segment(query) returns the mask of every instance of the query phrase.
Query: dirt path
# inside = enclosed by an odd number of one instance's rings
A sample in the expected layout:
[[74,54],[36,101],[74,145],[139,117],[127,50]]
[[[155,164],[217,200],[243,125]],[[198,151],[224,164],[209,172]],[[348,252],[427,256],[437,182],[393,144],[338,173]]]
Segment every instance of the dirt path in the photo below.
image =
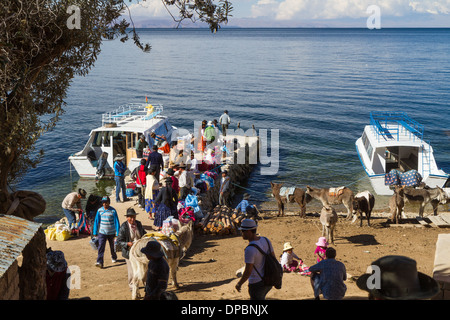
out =
[[[335,247],[337,251],[337,258],[346,265],[348,275],[346,299],[367,299],[367,294],[356,286],[353,278],[363,274],[371,262],[382,256],[393,254],[409,256],[417,261],[419,271],[432,276],[437,236],[441,233],[448,233],[450,229],[419,227],[389,227],[385,224],[387,216],[382,212],[376,213],[369,228],[365,220],[362,228],[358,227],[359,223],[352,224],[340,214],[336,232]],[[247,243],[239,235],[227,236],[199,235],[195,239],[185,258],[181,261],[178,273],[178,280],[182,287],[177,290],[169,284],[169,290],[173,290],[180,300],[245,300],[249,299],[246,283],[239,294],[234,288],[237,282],[236,271],[244,265],[244,249]],[[128,300],[132,297],[127,284],[127,270],[125,261],[118,252],[119,260],[116,264],[111,263],[109,248],[105,253],[105,269],[99,269],[94,266],[97,252],[89,246],[89,237],[81,236],[64,242],[47,241],[47,246],[64,252],[69,265],[78,267],[80,274],[80,288],[71,290],[70,299],[77,299],[88,297],[93,300]],[[316,241],[321,235],[319,218],[313,215],[314,211],[307,209],[308,217],[303,219],[290,212],[284,217],[275,217],[275,211],[262,210],[263,219],[259,223],[258,233],[267,237],[272,241],[277,256],[282,253],[283,244],[288,241],[295,247],[294,251],[309,267],[315,263],[313,255]],[[309,277],[296,274],[285,274],[282,289],[270,291],[266,298],[280,300],[297,300],[313,298]],[[133,206],[139,214],[138,218],[147,230],[151,230],[152,220],[133,202],[110,204],[118,210],[120,222],[125,221],[124,215],[127,208]]]

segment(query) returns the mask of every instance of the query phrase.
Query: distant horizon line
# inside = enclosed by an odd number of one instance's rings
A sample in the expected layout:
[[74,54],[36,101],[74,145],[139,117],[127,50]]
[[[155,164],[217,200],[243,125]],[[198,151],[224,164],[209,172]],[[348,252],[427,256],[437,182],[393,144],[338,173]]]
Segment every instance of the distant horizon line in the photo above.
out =
[[[395,27],[383,27],[379,29],[370,29],[366,27],[349,27],[343,26],[337,27],[339,26],[330,27],[332,26],[324,27],[319,26],[313,27],[312,26],[306,27],[288,27],[282,26],[260,27],[251,27],[229,26],[221,26],[220,29],[357,29],[370,30],[397,29],[450,29],[450,27],[410,27],[406,26],[402,27],[401,26]],[[135,27],[135,29],[203,29],[210,30],[209,27],[184,26],[166,27],[158,27]],[[132,29],[131,27],[126,29]]]

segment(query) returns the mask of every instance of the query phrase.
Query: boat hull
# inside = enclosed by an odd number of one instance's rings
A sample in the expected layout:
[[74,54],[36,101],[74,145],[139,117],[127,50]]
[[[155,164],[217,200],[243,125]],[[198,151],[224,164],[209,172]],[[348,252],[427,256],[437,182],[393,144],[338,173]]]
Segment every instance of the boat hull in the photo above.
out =
[[[87,178],[96,178],[97,169],[88,158],[89,157],[83,156],[70,156],[69,158],[70,162],[80,177]],[[109,168],[105,168],[105,173],[104,177],[107,178],[113,178],[114,176],[114,172]]]

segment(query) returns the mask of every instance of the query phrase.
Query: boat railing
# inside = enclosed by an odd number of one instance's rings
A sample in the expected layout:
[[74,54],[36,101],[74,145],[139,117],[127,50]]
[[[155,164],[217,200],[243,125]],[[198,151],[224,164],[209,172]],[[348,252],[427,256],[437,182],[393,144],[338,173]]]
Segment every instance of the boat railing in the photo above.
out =
[[114,111],[102,114],[102,126],[105,126],[107,124],[115,124],[117,125],[131,121],[138,120],[142,120],[144,121],[152,119],[163,112],[163,108],[161,105],[155,106],[148,104],[135,103],[131,103],[119,107]]
[[409,135],[409,138],[414,140],[417,139],[423,140],[424,126],[415,121],[409,117],[406,113],[402,112],[371,112],[370,117],[370,122],[374,129],[377,137],[378,141],[382,138],[389,140],[393,139],[399,141],[402,133],[403,135],[406,130]]

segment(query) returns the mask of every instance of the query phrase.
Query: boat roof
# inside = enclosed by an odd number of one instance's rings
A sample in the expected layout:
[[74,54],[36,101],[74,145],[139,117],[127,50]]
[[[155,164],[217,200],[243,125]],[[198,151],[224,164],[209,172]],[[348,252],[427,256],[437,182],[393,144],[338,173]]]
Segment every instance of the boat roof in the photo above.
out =
[[102,114],[102,126],[95,129],[92,131],[114,131],[137,132],[143,132],[160,126],[167,121],[167,117],[161,115],[163,108],[161,105],[155,106],[148,104],[143,104],[131,103],[119,107],[119,108],[112,112]]
[[424,126],[407,116],[407,114],[403,112],[371,112],[370,117],[370,125],[366,126],[364,131],[371,141],[374,147],[403,146],[412,146],[417,147],[426,144],[423,140]]

